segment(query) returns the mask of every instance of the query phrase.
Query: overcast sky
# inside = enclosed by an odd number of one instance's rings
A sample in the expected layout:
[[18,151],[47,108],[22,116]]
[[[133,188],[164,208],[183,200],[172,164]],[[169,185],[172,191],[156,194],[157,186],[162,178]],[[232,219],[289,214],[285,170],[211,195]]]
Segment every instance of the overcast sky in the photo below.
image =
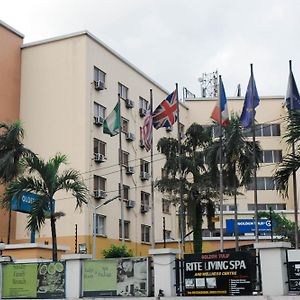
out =
[[292,58],[294,75],[298,84],[300,76],[300,0],[133,0],[1,0],[0,19],[25,35],[25,43],[83,30],[88,30],[168,90],[173,90],[176,82],[200,96],[200,85],[198,79],[204,73],[210,73],[217,70],[222,76],[227,96],[234,96],[239,82],[244,95],[250,75],[250,63],[254,64],[254,73],[259,95],[285,95],[288,75],[288,61]]

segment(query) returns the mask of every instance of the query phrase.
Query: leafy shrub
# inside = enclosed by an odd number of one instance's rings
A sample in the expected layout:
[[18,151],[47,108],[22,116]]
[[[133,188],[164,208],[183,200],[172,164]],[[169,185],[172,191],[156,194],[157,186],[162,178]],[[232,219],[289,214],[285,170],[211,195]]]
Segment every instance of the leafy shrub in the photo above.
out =
[[126,246],[121,246],[111,245],[110,248],[106,249],[103,250],[102,253],[105,258],[111,258],[128,257],[132,257],[133,255],[131,248],[130,250],[126,249]]

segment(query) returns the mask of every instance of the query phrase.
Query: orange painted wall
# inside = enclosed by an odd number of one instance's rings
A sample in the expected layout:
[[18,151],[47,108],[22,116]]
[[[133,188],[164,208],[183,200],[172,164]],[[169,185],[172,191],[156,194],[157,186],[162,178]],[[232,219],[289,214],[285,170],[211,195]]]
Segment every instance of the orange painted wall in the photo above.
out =
[[[23,38],[9,30],[0,23],[0,40],[1,44],[0,51],[0,107],[0,122],[11,122],[16,120],[19,118],[20,98],[20,89],[21,67],[21,46],[23,42]],[[8,213],[0,209],[0,240],[7,241],[8,229]],[[11,238],[14,239],[15,235],[15,215],[14,212],[11,225]],[[1,194],[3,189],[1,189],[0,192]]]

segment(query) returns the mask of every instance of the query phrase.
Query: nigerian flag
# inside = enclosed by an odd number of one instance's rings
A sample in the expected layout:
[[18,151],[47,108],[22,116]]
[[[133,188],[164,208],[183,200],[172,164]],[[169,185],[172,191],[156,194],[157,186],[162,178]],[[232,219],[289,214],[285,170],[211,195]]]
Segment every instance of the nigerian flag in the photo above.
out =
[[119,105],[119,101],[116,106],[115,106],[113,110],[107,117],[104,121],[103,128],[103,133],[108,134],[111,136],[114,136],[118,134],[119,132],[120,125],[119,116],[119,109],[120,111]]

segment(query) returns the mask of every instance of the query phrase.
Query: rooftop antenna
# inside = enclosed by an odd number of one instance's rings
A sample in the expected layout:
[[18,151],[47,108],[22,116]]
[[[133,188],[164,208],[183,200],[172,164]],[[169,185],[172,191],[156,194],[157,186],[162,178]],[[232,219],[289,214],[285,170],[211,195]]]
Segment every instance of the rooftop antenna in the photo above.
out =
[[218,71],[216,70],[215,72],[209,73],[204,73],[203,72],[202,77],[198,78],[198,80],[200,83],[201,92],[201,96],[204,98],[209,97],[207,98],[213,97],[217,97],[218,89]]

